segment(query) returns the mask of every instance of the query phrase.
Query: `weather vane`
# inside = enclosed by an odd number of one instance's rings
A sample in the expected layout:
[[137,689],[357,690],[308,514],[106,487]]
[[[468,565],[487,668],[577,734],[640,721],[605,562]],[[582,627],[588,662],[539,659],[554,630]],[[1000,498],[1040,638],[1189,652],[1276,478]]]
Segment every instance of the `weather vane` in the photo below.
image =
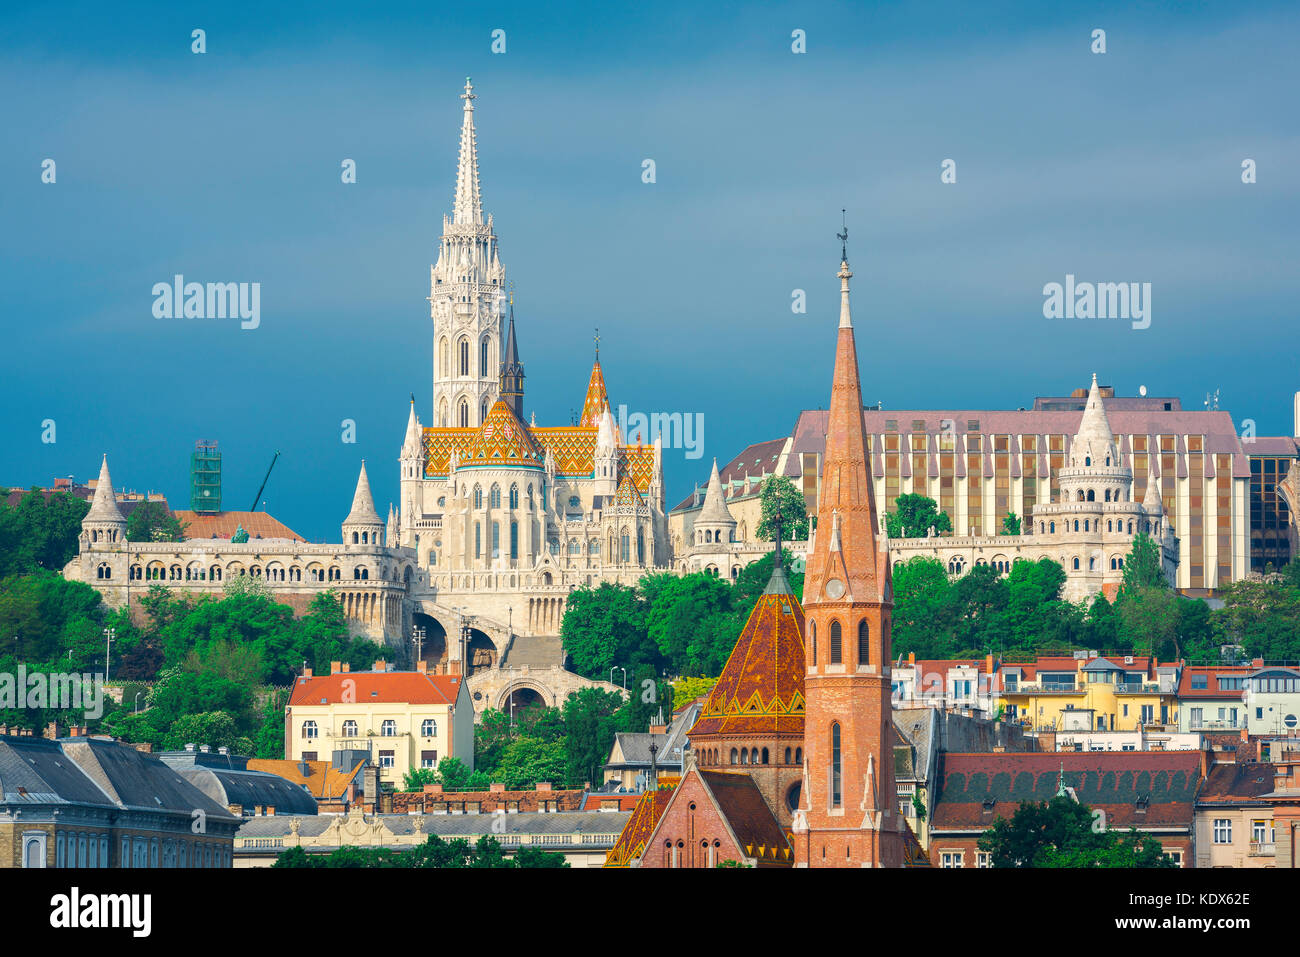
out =
[[842,208],[842,231],[836,234],[841,241],[842,245],[842,261],[847,261],[847,252],[846,247],[848,234],[846,222],[846,210]]

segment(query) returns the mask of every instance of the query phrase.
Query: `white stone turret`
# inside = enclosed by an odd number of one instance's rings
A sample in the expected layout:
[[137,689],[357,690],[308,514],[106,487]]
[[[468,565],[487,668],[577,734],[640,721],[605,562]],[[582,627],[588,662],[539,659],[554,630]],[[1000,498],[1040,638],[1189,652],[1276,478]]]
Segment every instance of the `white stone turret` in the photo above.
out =
[[696,548],[702,546],[707,549],[710,545],[724,545],[732,541],[737,523],[727,507],[715,458],[713,462],[704,502],[702,507],[692,526],[692,532]]
[[617,432],[612,413],[606,408],[599,418],[595,447],[593,456],[595,484],[594,491],[596,495],[613,496],[616,491],[618,478],[617,467]]
[[342,524],[343,540],[344,544],[360,544],[377,545],[382,544],[381,538],[385,524],[376,511],[363,459],[350,512]]
[[105,454],[101,465],[101,469],[91,507],[82,522],[83,537],[92,548],[97,546],[122,544],[126,539],[126,521],[118,507]]

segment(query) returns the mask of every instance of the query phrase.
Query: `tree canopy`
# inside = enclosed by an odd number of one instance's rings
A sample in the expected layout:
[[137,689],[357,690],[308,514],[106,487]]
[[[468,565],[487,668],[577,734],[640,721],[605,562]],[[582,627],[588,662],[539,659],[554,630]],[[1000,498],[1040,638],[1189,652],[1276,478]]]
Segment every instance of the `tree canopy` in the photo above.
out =
[[897,497],[894,502],[895,508],[886,514],[886,530],[889,538],[907,538],[926,537],[932,527],[937,534],[951,533],[952,529],[951,518],[939,509],[934,499],[920,494],[908,493]]
[[778,513],[781,517],[782,541],[806,540],[808,536],[809,524],[807,499],[789,478],[772,473],[764,479],[760,491],[761,519],[754,535],[761,541],[775,541],[775,523],[773,519]]
[[1134,830],[1123,833],[1105,828],[1104,816],[1097,816],[1086,806],[1067,796],[1058,796],[1047,802],[1036,803],[1022,802],[1012,818],[999,817],[978,841],[979,850],[990,853],[993,868],[1068,868],[1091,867],[1118,868],[1168,868],[1176,866],[1173,861],[1165,857],[1158,839]]

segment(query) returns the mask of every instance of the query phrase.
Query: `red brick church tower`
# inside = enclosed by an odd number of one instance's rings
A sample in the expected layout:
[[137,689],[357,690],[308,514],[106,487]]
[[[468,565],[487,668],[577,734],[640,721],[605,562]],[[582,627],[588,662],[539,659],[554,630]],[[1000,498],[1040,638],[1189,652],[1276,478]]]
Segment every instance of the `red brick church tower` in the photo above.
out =
[[792,825],[797,867],[902,867],[906,824],[898,812],[893,765],[895,731],[892,725],[890,661],[891,580],[887,546],[877,541],[877,519],[868,463],[857,358],[849,302],[850,271],[845,251],[841,265],[841,308],[814,547],[807,562],[803,605],[806,614],[805,755],[803,798]]

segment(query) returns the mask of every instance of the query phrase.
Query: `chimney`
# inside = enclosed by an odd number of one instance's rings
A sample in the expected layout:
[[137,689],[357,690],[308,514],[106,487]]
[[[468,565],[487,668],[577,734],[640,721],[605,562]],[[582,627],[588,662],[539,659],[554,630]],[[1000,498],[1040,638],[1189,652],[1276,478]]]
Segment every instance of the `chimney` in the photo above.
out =
[[443,784],[427,784],[423,786],[423,793],[426,795],[443,795]]
[[650,724],[648,730],[650,734],[666,734],[667,730],[667,724]]
[[275,816],[276,812],[276,808],[275,805],[266,805],[264,809],[265,816]]
[[536,785],[536,791],[539,793],[548,793],[552,792],[552,784],[549,782],[542,782],[538,781]]
[[197,746],[193,743],[186,743],[184,747],[185,751],[189,753],[193,753]]
[[303,672],[303,677],[308,678],[313,678],[313,669],[310,667],[304,665]]
[[909,651],[908,656],[908,664],[914,666],[915,664],[915,654],[913,651]]
[[416,671],[421,674],[427,674],[428,669],[427,666],[427,661],[421,660],[416,663]]
[[374,662],[372,670],[376,672],[385,672],[387,669],[387,662],[383,659],[379,659]]
[[199,746],[199,753],[206,754],[210,753],[210,745],[204,744]]
[[346,662],[341,662],[341,672],[347,674],[345,673],[350,673],[350,663]]
[[331,662],[331,670],[330,674],[333,675],[339,674],[343,670],[341,666],[342,662],[336,660]]
[[494,794],[498,793],[502,793],[505,791],[505,787],[504,783],[490,783],[489,792]]
[[221,746],[217,749],[219,754],[225,756],[229,756],[229,748],[226,746]]
[[990,653],[986,655],[985,664],[985,669],[988,674],[992,675],[994,671],[994,656]]

